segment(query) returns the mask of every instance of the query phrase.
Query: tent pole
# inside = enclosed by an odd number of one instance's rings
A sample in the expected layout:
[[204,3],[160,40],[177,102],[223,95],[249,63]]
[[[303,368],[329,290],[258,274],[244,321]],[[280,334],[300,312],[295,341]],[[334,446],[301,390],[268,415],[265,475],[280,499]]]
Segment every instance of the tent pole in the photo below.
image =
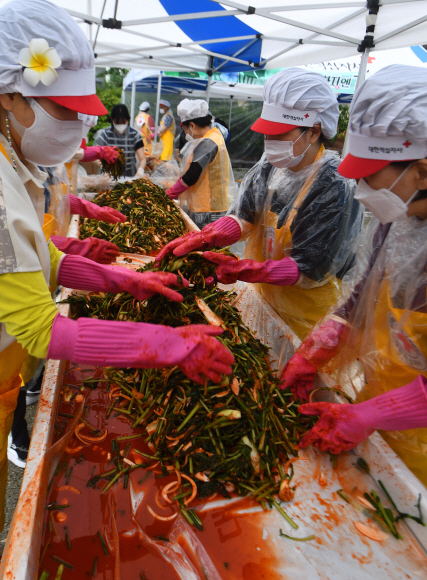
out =
[[135,113],[135,104],[136,88],[136,84],[135,80],[133,81],[132,82],[131,103],[131,111],[130,115],[131,119],[130,126],[132,127],[134,123]]
[[[380,0],[370,0],[368,3],[369,13],[366,17],[366,31],[365,36],[358,48],[358,52],[363,52],[360,65],[355,91],[355,94],[365,79],[366,75],[367,65],[369,61],[369,54],[371,48],[375,47],[375,42],[374,37],[377,18],[380,7]],[[347,131],[342,153],[343,159],[348,152],[348,133]]]
[[213,74],[209,75],[208,82],[206,90],[206,95],[205,99],[209,107],[210,92],[212,80],[212,75]]
[[158,78],[157,97],[156,109],[155,122],[155,129],[154,142],[157,143],[157,136],[159,125],[159,103],[161,96],[162,75],[161,71]]
[[206,100],[205,98],[209,108],[209,102],[211,85],[213,76],[214,59],[211,55],[209,58],[209,67],[207,71],[208,77],[208,82],[206,90]]
[[229,130],[231,133],[231,122],[232,112],[233,98],[235,97],[231,96],[230,97],[230,102],[229,119]]
[[[355,93],[359,87],[365,79],[368,61],[369,59],[370,48],[368,46],[364,51],[362,56],[357,80],[355,90]],[[346,156],[348,152],[348,131],[346,135],[342,152],[342,159]]]
[[123,90],[122,89],[121,99],[121,103],[124,104],[126,103],[125,91]]

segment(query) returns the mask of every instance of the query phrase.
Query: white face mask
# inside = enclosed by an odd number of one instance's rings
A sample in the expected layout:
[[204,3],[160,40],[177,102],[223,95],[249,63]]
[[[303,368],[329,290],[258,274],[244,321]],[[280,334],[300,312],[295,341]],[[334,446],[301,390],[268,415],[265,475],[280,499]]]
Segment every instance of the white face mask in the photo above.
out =
[[366,208],[374,214],[379,220],[383,224],[399,221],[407,218],[407,209],[409,204],[419,191],[417,189],[407,202],[404,202],[399,196],[392,192],[393,188],[411,166],[411,164],[395,181],[389,189],[383,188],[376,190],[370,187],[364,179],[360,180],[356,188],[354,198],[364,204]]
[[80,145],[83,137],[83,123],[81,120],[73,121],[56,119],[46,112],[44,108],[33,98],[27,98],[28,101],[35,114],[35,119],[31,127],[27,128],[20,124],[11,111],[8,115],[14,128],[21,137],[21,151],[25,159],[37,165],[49,167],[57,166],[68,161],[74,154],[76,150]]
[[118,133],[123,134],[126,130],[128,126],[127,124],[115,124],[113,123],[114,128]]
[[189,127],[187,134],[185,136],[186,140],[189,142],[194,140],[194,136],[189,133],[190,129]]
[[268,162],[275,167],[281,168],[297,166],[302,160],[305,154],[311,145],[311,142],[302,154],[296,157],[294,156],[293,149],[294,144],[306,133],[304,131],[294,142],[290,141],[270,140],[265,140],[265,151]]
[[165,114],[165,109],[161,108],[159,110],[162,115]]

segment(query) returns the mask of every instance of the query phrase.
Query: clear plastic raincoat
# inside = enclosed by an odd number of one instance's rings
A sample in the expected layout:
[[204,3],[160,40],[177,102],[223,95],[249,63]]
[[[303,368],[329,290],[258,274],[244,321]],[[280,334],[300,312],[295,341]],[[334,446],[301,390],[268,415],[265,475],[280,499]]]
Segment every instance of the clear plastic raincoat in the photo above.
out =
[[247,240],[244,257],[262,262],[268,259],[279,260],[287,256],[295,260],[301,273],[300,280],[293,286],[277,286],[266,284],[258,284],[257,289],[302,340],[311,328],[325,315],[341,294],[341,280],[354,263],[358,237],[361,229],[364,208],[354,199],[355,181],[344,178],[336,172],[340,159],[338,154],[321,146],[314,163],[297,173],[285,168],[276,168],[269,164],[264,155],[246,176],[242,184],[238,201],[230,211],[241,220],[243,228],[241,240]]
[[190,141],[182,150],[180,156],[180,172],[184,182],[188,184],[185,178],[186,173],[192,164],[198,164],[200,175],[195,183],[184,193],[179,197],[181,206],[190,216],[200,228],[225,215],[229,208],[229,204],[235,200],[237,192],[231,164],[222,134],[214,127],[208,131],[203,138]]
[[[375,217],[369,224],[357,260],[357,284],[353,293],[334,308],[325,320],[332,316],[348,321],[349,337],[336,349],[337,353],[322,370],[327,368],[333,372],[340,385],[358,402],[366,400],[385,392],[408,384],[420,374],[427,376],[427,221],[414,217],[382,226]],[[415,474],[427,486],[427,428],[381,433],[389,444]]]

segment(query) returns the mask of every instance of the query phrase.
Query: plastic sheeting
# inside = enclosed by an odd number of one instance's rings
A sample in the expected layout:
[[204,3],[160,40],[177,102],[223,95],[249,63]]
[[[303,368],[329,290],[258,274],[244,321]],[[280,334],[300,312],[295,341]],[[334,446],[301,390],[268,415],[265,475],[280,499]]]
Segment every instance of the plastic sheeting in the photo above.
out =
[[[263,153],[264,143],[263,135],[252,131],[250,127],[260,117],[262,109],[262,101],[253,101],[227,98],[221,99],[211,98],[209,102],[209,108],[214,117],[222,119],[230,129],[230,144],[228,150],[231,161],[234,167],[241,166],[250,167],[258,161]],[[141,102],[146,101],[151,103],[152,110],[155,109],[155,98],[153,94],[136,92],[135,109],[137,110]],[[178,103],[183,99],[181,95],[161,95],[171,102],[172,109],[176,111]],[[125,91],[125,102],[129,109],[131,108],[131,91]],[[175,119],[178,128],[176,138],[179,134],[180,119],[175,115]],[[229,122],[231,117],[231,125]]]
[[66,236],[70,221],[70,199],[69,201],[70,187],[68,174],[64,164],[48,169],[48,178],[45,183],[45,187],[48,189],[50,196],[50,204],[47,212],[54,218],[52,228],[51,235]]
[[314,163],[298,172],[274,167],[268,163],[265,156],[246,175],[241,186],[238,200],[231,212],[239,217],[243,224],[242,239],[247,239],[245,257],[261,261],[289,256],[295,260],[302,275],[296,285],[281,288],[265,284],[259,285],[259,291],[300,337],[305,336],[314,323],[326,314],[339,297],[341,280],[354,262],[358,238],[361,229],[363,212],[362,206],[354,198],[355,182],[339,175],[336,170],[340,160],[336,152],[325,150]]
[[[340,352],[329,362],[328,368],[351,396],[359,401],[371,398],[382,393],[409,383],[421,374],[427,378],[427,273],[427,221],[415,217],[382,227],[376,218],[371,220],[358,255],[356,270],[357,284],[353,293],[347,291],[339,304],[333,307],[327,317],[338,315],[350,322],[350,333]],[[427,428],[401,432],[384,433],[385,439],[420,479],[427,485]]]
[[178,163],[174,160],[163,163],[159,163],[156,168],[151,174],[149,178],[152,182],[164,189],[167,189],[173,186],[180,177],[180,169]]

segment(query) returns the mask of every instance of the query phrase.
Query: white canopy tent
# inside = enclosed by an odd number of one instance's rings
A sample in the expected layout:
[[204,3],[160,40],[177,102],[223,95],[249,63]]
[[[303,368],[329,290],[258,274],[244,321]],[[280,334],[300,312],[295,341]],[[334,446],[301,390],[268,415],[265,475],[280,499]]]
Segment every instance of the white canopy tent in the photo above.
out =
[[[62,6],[80,23],[94,47],[97,66],[172,70],[181,71],[193,70],[210,72],[220,70],[243,70],[251,68],[279,68],[341,58],[372,50],[381,50],[421,44],[427,42],[427,0],[311,0],[307,1],[282,0],[272,7],[271,0],[252,0],[249,6],[238,2],[213,0],[155,0],[144,2],[138,0],[73,0],[72,4],[67,0],[54,0],[55,4]],[[0,0],[0,5],[9,1]]]

